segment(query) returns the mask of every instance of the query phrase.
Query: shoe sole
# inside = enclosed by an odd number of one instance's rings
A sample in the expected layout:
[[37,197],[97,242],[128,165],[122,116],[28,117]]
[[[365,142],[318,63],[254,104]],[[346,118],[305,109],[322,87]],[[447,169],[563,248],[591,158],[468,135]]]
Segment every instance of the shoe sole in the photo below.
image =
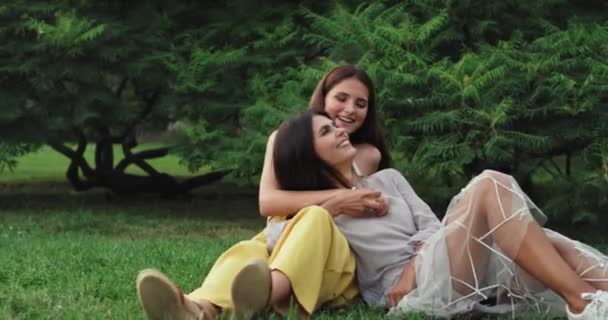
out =
[[232,320],[248,320],[252,318],[256,312],[260,311],[266,307],[270,295],[271,287],[271,280],[270,271],[266,261],[262,259],[255,259],[246,264],[235,277],[232,284],[231,291],[234,308],[234,312],[232,316]]
[[183,294],[179,288],[169,279],[163,274],[156,270],[148,269],[141,272],[137,279],[137,291],[140,303],[149,319],[154,320],[196,320],[196,317],[192,316],[185,308],[183,298]]

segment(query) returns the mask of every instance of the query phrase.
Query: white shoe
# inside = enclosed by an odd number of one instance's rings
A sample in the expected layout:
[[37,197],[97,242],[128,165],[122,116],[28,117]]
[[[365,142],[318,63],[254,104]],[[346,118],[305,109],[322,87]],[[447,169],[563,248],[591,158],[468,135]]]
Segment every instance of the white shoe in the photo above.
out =
[[567,315],[569,320],[603,320],[608,319],[608,291],[599,290],[593,293],[585,293],[581,294],[581,298],[590,302],[581,313],[577,314],[573,314],[570,310],[568,306],[566,306]]
[[248,262],[239,272],[235,277],[232,284],[231,292],[234,308],[232,319],[241,320],[248,320],[252,318],[254,314],[260,311],[266,307],[271,293],[271,273],[266,260],[256,258]]

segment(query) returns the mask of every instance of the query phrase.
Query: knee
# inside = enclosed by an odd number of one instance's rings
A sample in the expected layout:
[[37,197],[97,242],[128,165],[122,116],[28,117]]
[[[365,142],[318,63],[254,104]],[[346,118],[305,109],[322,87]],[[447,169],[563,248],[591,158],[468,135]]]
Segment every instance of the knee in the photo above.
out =
[[479,175],[474,179],[475,188],[477,192],[484,193],[491,191],[495,192],[498,186],[504,187],[498,189],[503,189],[510,186],[513,179],[512,176],[496,171],[486,169]]
[[486,169],[478,176],[481,178],[486,178],[490,180],[494,181],[507,185],[513,178],[513,177],[507,174],[498,171],[487,169]]
[[261,252],[266,252],[266,244],[260,241],[252,240],[244,240],[237,243],[231,247],[226,251],[237,252],[240,254],[253,255],[257,255]]
[[308,221],[308,222],[316,225],[319,224],[325,224],[333,221],[332,217],[329,212],[325,209],[319,206],[310,206],[303,209],[296,214],[296,218],[300,221]]

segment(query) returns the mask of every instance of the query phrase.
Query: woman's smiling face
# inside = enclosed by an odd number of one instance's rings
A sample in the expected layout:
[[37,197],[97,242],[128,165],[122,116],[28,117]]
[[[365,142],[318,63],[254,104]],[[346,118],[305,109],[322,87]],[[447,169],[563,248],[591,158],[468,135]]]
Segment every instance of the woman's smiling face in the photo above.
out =
[[343,80],[336,84],[328,92],[325,97],[325,112],[331,116],[334,120],[337,127],[344,128],[347,133],[351,134],[361,127],[367,115],[368,108],[369,90],[363,83],[356,78],[352,77]]
[[350,142],[348,134],[345,128],[337,127],[333,121],[325,116],[319,115],[313,116],[313,124],[314,148],[319,158],[325,162],[330,166],[335,168],[337,166],[346,162],[351,163],[353,160],[357,152]]

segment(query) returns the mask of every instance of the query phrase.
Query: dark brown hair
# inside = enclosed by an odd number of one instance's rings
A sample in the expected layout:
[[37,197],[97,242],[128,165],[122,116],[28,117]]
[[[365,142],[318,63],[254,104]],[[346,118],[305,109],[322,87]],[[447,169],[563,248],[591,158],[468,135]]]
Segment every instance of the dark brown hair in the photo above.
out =
[[325,112],[325,98],[328,92],[336,85],[342,81],[349,78],[354,78],[358,80],[367,87],[369,94],[367,115],[360,128],[350,135],[350,139],[353,144],[359,144],[366,143],[374,146],[381,152],[381,160],[379,165],[379,169],[384,169],[391,166],[391,158],[384,136],[382,128],[379,122],[375,100],[375,91],[373,83],[369,76],[359,67],[352,65],[342,65],[334,68],[327,73],[319,82],[313,92],[310,102],[310,107],[317,112]]
[[309,190],[322,190],[342,187],[351,188],[350,182],[338,172],[319,157],[314,148],[313,117],[317,115],[325,116],[329,118],[328,114],[318,112],[314,110],[309,110],[298,114],[282,123],[278,130],[274,141],[273,162],[275,175],[280,188],[284,190],[300,191]]

